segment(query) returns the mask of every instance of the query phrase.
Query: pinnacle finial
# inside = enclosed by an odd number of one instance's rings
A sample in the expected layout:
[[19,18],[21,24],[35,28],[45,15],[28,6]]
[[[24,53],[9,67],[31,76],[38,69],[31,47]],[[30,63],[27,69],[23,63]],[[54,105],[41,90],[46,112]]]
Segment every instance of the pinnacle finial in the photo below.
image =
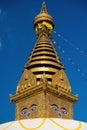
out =
[[44,1],[42,4],[41,12],[39,13],[47,13],[46,4]]

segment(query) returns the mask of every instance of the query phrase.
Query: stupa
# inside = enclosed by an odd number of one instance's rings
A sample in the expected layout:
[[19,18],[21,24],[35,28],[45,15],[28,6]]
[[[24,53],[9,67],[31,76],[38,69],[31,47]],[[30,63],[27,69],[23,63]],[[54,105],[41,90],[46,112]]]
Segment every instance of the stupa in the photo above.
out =
[[73,103],[78,100],[78,96],[73,94],[71,88],[69,81],[65,72],[65,70],[64,66],[61,61],[53,44],[51,40],[52,31],[53,31],[55,23],[53,18],[47,11],[45,2],[43,2],[41,10],[39,14],[35,17],[34,22],[34,28],[36,32],[37,40],[35,45],[24,67],[22,75],[19,82],[17,86],[16,92],[14,95],[10,95],[10,98],[11,102],[15,102],[16,103],[15,116],[15,121],[7,123],[0,125],[0,130],[25,130],[23,129],[30,130],[54,130],[52,129],[59,130],[87,130],[87,124],[83,122],[73,120]]

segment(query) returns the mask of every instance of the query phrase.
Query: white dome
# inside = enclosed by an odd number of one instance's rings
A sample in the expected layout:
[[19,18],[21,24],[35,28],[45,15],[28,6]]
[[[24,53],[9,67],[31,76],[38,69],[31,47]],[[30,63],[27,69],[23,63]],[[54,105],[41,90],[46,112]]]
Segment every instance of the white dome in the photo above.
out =
[[16,121],[5,123],[0,125],[0,130],[87,130],[87,123],[73,120],[62,119],[54,118],[37,118],[35,119],[29,119]]

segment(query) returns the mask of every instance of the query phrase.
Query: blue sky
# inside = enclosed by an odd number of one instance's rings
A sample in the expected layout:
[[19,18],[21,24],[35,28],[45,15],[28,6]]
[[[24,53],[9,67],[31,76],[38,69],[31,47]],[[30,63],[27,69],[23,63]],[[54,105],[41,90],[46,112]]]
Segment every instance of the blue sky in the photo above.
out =
[[[34,18],[39,12],[40,11],[43,0],[0,0],[0,123],[6,122],[9,121],[14,120],[15,114],[15,104],[10,104],[9,94],[15,94],[16,87],[20,78],[22,74],[23,68],[27,60],[29,55],[33,48],[36,41],[36,37],[35,32],[33,28],[33,22]],[[65,67],[65,69],[71,85],[73,93],[79,95],[79,100],[78,102],[74,104],[74,119],[78,120],[87,121],[87,54],[86,56],[87,48],[87,2],[84,0],[55,0],[53,1],[49,0],[45,0],[47,7],[48,12],[54,17],[55,23],[55,29],[57,33],[63,36],[63,39],[57,36],[57,34],[53,34],[52,37],[56,42],[55,46],[57,50],[61,60]],[[69,42],[63,41],[65,37]],[[62,50],[58,49],[58,46],[61,46]],[[74,66],[72,62],[76,63],[76,67]],[[71,41],[72,45],[69,45]],[[82,50],[85,53],[81,53]],[[67,52],[64,55],[63,52]],[[78,72],[78,69],[80,69],[80,72]],[[69,62],[69,58],[71,59]]]

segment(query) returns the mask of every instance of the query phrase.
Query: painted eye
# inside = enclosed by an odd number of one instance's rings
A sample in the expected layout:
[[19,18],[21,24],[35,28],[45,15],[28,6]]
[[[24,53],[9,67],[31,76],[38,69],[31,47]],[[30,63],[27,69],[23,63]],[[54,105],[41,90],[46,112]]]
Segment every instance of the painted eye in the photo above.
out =
[[30,109],[30,112],[32,112],[36,111],[37,107],[36,103],[35,105],[34,103]]
[[58,110],[57,106],[53,104],[52,106],[51,104],[51,109],[56,112],[58,112]]
[[67,115],[68,113],[66,109],[64,108],[61,109],[62,114],[63,114]]
[[28,111],[27,107],[26,109],[25,107],[20,113],[21,115],[25,115]]

